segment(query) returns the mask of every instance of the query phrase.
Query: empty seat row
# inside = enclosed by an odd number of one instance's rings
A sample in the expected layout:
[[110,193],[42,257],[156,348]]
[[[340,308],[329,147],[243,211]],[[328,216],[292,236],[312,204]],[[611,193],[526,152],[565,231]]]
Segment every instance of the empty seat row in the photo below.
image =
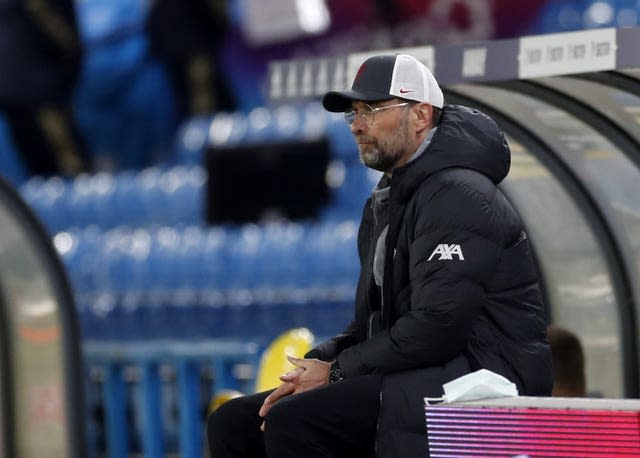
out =
[[[82,174],[72,179],[32,177],[20,187],[21,195],[41,219],[52,234],[71,228],[83,228],[94,224],[104,230],[124,225],[132,227],[205,225],[207,178],[206,170],[199,166],[176,166],[166,169],[156,167],[148,168],[138,172],[101,173],[94,175]],[[331,190],[331,200],[321,212],[322,219],[335,220],[351,219],[359,216],[363,204],[380,177],[380,173],[367,169],[359,164],[347,165],[342,161],[336,160],[331,163],[326,174],[327,184]]]
[[82,174],[72,179],[57,177],[48,178],[34,177],[28,180],[20,189],[22,196],[42,220],[52,234],[65,229],[75,227],[83,227],[94,224],[104,228],[110,228],[125,224],[132,226],[188,224],[197,224],[203,222],[204,206],[204,190],[206,182],[206,174],[201,167],[177,167],[163,169],[156,167],[145,169],[139,172],[101,173],[94,175]]
[[209,146],[216,147],[265,142],[304,142],[324,138],[328,140],[331,155],[335,158],[350,161],[357,161],[357,150],[349,129],[340,114],[326,112],[318,102],[311,102],[304,104],[283,105],[271,108],[259,106],[248,113],[238,112],[228,113],[222,112],[209,117],[196,117],[185,122],[178,131],[175,142],[173,160],[178,163],[187,164],[201,164],[204,152]]
[[69,272],[74,289],[79,293],[94,292],[106,289],[119,292],[133,292],[155,290],[186,290],[227,292],[249,290],[263,293],[258,301],[273,302],[272,294],[288,290],[335,289],[344,285],[353,285],[357,277],[358,267],[356,252],[357,225],[355,220],[320,224],[274,223],[260,226],[251,224],[238,227],[203,228],[196,226],[181,228],[167,227],[149,230],[142,228],[118,228],[104,232],[92,226],[80,231],[60,232],[54,238],[54,242]]
[[343,330],[353,318],[353,298],[320,300],[306,303],[286,302],[269,304],[253,303],[246,305],[231,304],[216,306],[198,302],[176,301],[177,296],[167,295],[162,302],[159,295],[138,296],[120,295],[105,292],[94,296],[83,296],[78,299],[78,315],[84,340],[133,341],[137,340],[182,339],[238,339],[265,344],[287,329],[305,327],[320,336],[333,336]]
[[323,335],[331,334],[337,323],[344,324],[352,309],[342,306],[352,300],[359,268],[356,253],[356,221],[345,221],[339,223],[246,225],[241,227],[136,229],[119,228],[104,232],[95,227],[60,233],[54,237],[54,243],[68,271],[83,325],[84,334],[95,338],[168,337],[220,337],[240,335],[260,336],[279,332],[283,325],[308,326]]

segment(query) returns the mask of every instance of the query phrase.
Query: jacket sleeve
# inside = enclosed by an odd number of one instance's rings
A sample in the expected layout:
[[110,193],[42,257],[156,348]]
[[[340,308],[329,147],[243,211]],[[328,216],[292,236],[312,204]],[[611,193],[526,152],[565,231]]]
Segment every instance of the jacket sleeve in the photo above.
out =
[[316,358],[323,361],[332,361],[336,359],[337,355],[347,348],[348,348],[356,344],[357,340],[356,327],[356,323],[354,319],[344,331],[331,339],[324,342],[312,349],[303,356],[306,358]]
[[[316,358],[325,361],[334,361],[338,355],[346,349],[352,347],[365,338],[366,330],[358,326],[359,320],[359,315],[361,312],[356,305],[354,312],[354,318],[344,331],[336,336],[322,343],[305,354],[305,358]],[[363,212],[358,234],[358,254],[360,261],[361,268],[360,277],[358,281],[358,288],[362,288],[367,281],[363,272],[368,250],[368,239],[371,229],[371,221],[373,217],[371,211],[371,198],[369,198],[363,207]]]
[[395,300],[409,300],[411,304],[395,306],[407,310],[390,328],[342,352],[338,359],[346,377],[376,372],[388,373],[407,369],[441,364],[452,359],[465,349],[474,320],[483,307],[484,285],[491,276],[499,258],[500,232],[490,201],[491,196],[487,197],[472,186],[467,186],[448,179],[435,189],[417,191],[415,214],[405,216],[414,224],[407,256],[397,256],[409,261],[409,284],[400,291],[394,291]]

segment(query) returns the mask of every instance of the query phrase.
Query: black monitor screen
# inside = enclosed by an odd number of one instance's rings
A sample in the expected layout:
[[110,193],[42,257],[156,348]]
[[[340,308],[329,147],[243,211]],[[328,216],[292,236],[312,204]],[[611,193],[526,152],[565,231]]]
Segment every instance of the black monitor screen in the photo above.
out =
[[219,146],[209,146],[206,159],[208,174],[207,219],[209,224],[250,222],[273,218],[308,219],[316,217],[321,206],[325,204],[329,195],[326,180],[326,172],[329,159],[328,142],[324,139],[305,142],[287,142],[249,145]]

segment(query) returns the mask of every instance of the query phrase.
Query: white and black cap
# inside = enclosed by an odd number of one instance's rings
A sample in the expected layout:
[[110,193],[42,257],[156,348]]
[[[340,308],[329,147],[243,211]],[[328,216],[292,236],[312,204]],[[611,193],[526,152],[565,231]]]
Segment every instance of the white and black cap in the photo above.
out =
[[351,107],[351,103],[355,100],[367,102],[380,101],[396,98],[428,103],[437,108],[442,108],[444,101],[443,93],[431,71],[427,67],[412,56],[403,54],[395,55],[380,55],[369,58],[359,68],[354,79],[351,90],[345,91],[331,91],[325,94],[322,102],[325,109],[331,112],[343,112]]

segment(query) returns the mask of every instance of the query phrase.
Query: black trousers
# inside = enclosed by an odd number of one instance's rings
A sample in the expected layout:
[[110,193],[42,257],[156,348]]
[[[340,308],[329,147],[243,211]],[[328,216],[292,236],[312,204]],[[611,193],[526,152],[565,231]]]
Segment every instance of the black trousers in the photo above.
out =
[[261,457],[278,458],[301,458],[330,457],[373,458],[382,378],[378,375],[368,375],[353,378],[281,399],[273,406],[266,418],[265,433],[259,429],[263,419],[258,416],[258,411],[269,391],[230,400],[213,413],[208,420],[207,433],[211,458],[257,458]]

